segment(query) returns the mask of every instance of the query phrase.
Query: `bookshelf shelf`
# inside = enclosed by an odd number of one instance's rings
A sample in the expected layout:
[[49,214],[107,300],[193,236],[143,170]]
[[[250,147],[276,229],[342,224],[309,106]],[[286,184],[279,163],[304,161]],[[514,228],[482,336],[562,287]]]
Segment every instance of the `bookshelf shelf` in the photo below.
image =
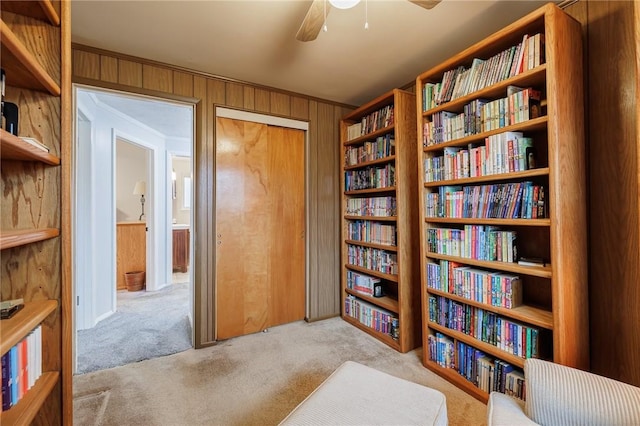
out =
[[[19,110],[19,134],[33,137],[45,144],[49,152],[0,129],[0,156],[2,166],[0,206],[4,213],[0,225],[0,248],[3,252],[0,276],[3,300],[24,299],[24,307],[11,318],[1,322],[2,333],[0,341],[3,355],[40,325],[43,373],[33,386],[11,408],[0,415],[0,423],[25,425],[30,423],[65,424],[72,422],[72,382],[71,319],[66,317],[72,311],[69,278],[71,245],[65,229],[69,229],[70,186],[62,184],[71,174],[70,162],[71,142],[71,1],[36,0],[32,1],[0,1],[0,54],[5,77],[3,101],[16,104]],[[46,244],[30,245],[46,240]]]
[[389,193],[397,191],[395,186],[389,186],[391,187],[376,188],[357,190],[345,191],[344,194],[347,195],[364,195],[368,194]]
[[551,312],[531,306],[519,306],[511,309],[501,308],[489,305],[445,292],[434,289],[429,289],[430,294],[438,295],[453,300],[483,309],[487,311],[494,312],[505,316],[547,329],[553,329],[553,318]]
[[398,308],[398,302],[397,300],[387,296],[376,298],[369,296],[363,294],[353,290],[347,288],[345,289],[346,293],[350,294],[369,302],[377,305],[381,307],[397,314],[399,309]]
[[432,259],[447,260],[490,269],[516,273],[524,275],[536,276],[543,278],[551,278],[552,274],[551,266],[526,266],[515,263],[508,262],[488,261],[474,259],[470,258],[427,252],[426,256]]
[[525,131],[529,132],[545,130],[547,125],[548,118],[546,116],[542,116],[522,122],[492,130],[471,135],[461,138],[428,146],[423,148],[424,152],[436,152],[441,150],[446,147],[451,147],[466,146],[471,143],[484,141],[487,137],[509,131]]
[[498,225],[520,226],[541,227],[549,227],[551,223],[550,219],[505,219],[483,218],[450,218],[446,217],[442,218],[438,217],[427,217],[424,221],[431,223],[469,224]]
[[35,161],[39,161],[49,165],[55,166],[60,164],[60,158],[47,152],[35,147],[3,129],[0,129],[0,159],[5,160]]
[[352,220],[360,220],[381,221],[393,222],[397,221],[397,216],[358,216],[348,215],[343,217],[345,218],[343,219]]
[[372,243],[371,243],[355,240],[345,240],[345,244],[355,245],[380,249],[383,250],[396,252],[399,249],[395,246],[382,244]]
[[8,351],[16,344],[26,336],[52,312],[57,308],[58,304],[56,300],[42,300],[44,301],[25,302],[24,307],[11,318],[2,320],[2,335],[0,339],[0,353],[3,355]]
[[0,19],[0,33],[1,55],[3,59],[2,65],[6,73],[6,84],[8,85],[47,92],[58,97],[61,93],[60,87],[39,63],[34,56],[25,46],[22,41],[18,38],[4,21]]
[[355,170],[369,166],[373,165],[390,163],[395,161],[395,156],[389,156],[387,157],[375,160],[369,161],[364,162],[353,165],[346,166],[345,165],[344,170]]
[[[469,313],[461,312],[469,307],[483,310],[477,318],[482,332],[512,344],[521,342],[512,340],[522,332],[522,349],[528,342],[526,337],[536,341],[539,356],[561,364],[583,369],[588,368],[589,356],[587,301],[586,212],[583,111],[582,38],[580,24],[555,5],[549,3],[416,77],[418,172],[422,182],[419,189],[421,274],[423,307],[423,365],[486,403],[489,393],[483,384],[468,381],[462,373],[463,367],[476,362],[500,369],[503,361],[520,370],[524,365],[524,359],[474,337],[431,321],[434,317],[442,324],[459,324]],[[467,288],[470,280],[501,300],[522,295],[522,304],[512,309],[492,306],[447,293],[447,284]],[[470,253],[480,253],[477,257],[499,259],[506,254],[549,259],[547,266],[526,266],[513,262],[473,260]],[[492,208],[489,216],[504,216],[505,204],[511,219],[485,218],[431,217],[464,210]],[[444,367],[442,354],[452,350],[456,365]],[[466,78],[470,81],[461,89],[455,86]],[[432,252],[464,253],[468,257]],[[529,160],[534,160],[537,168],[528,169]],[[446,141],[452,134],[465,136]],[[512,206],[523,206],[520,212]]]
[[347,317],[342,318],[349,323],[353,325],[359,329],[374,337],[396,350],[400,351],[400,346],[399,342],[393,339],[389,335],[382,333],[378,332],[371,328],[364,325],[355,319]]
[[[518,75],[502,81],[478,91],[438,106],[429,110],[421,112],[423,116],[429,116],[441,111],[462,112],[462,107],[471,101],[478,98],[495,98],[504,93],[509,85],[536,86],[544,84],[547,70],[547,66],[543,64],[531,70],[522,73]],[[422,75],[425,76],[422,80],[427,82],[430,71]]]
[[55,371],[52,371],[43,373],[33,386],[17,404],[8,410],[0,413],[0,420],[2,424],[13,425],[27,425],[31,423],[58,382],[59,378],[59,372]]
[[440,186],[453,185],[464,185],[487,182],[514,180],[522,180],[534,177],[544,176],[548,176],[549,172],[548,167],[515,172],[468,178],[463,178],[452,180],[444,180],[424,183],[424,188],[435,188]]
[[481,341],[473,337],[452,329],[440,325],[432,322],[428,322],[428,327],[441,333],[449,336],[457,340],[473,346],[487,354],[492,355],[520,368],[524,368],[524,358],[522,358],[504,351],[493,345]]
[[374,140],[378,137],[389,133],[394,130],[394,125],[391,125],[384,127],[369,133],[353,139],[344,142],[343,145],[348,146],[361,144],[364,142]]
[[0,231],[0,249],[2,250],[20,246],[57,237],[60,233],[58,229],[54,228],[45,228],[43,229],[11,230],[12,231]]
[[376,271],[362,267],[357,266],[355,265],[345,264],[345,268],[354,271],[359,272],[379,278],[392,282],[398,282],[398,277],[395,275],[387,274]]
[[[414,147],[416,136],[415,119],[415,95],[395,88],[343,117],[341,121],[341,140],[342,158],[346,158],[347,151],[362,147],[366,142],[377,141],[373,148],[391,156],[353,166],[343,163],[341,167],[342,201],[342,264],[341,295],[344,303],[341,317],[395,349],[404,353],[421,345],[419,270],[418,247],[412,231],[418,224],[418,215],[414,206],[418,188],[417,181],[417,157]],[[350,221],[384,222],[384,232],[395,232],[395,246],[353,240],[349,233]],[[368,167],[379,169],[381,164],[390,171],[391,187],[357,190],[349,190],[346,183],[361,178],[358,172],[366,176]],[[353,305],[374,312],[380,312],[384,320],[395,325],[385,330],[397,330],[397,340],[390,335],[395,331],[383,333],[361,323],[348,314]],[[349,256],[370,256],[374,258],[382,257],[387,264],[395,265],[396,274],[386,274],[350,264],[359,262],[349,262]],[[370,285],[378,279],[387,296],[378,298],[365,296],[350,288],[354,276]],[[389,211],[394,216],[363,216],[344,213],[349,212],[369,213],[368,210],[348,210],[348,203],[359,199],[364,206],[380,202],[391,203],[376,207],[377,211]],[[363,135],[352,137],[361,133],[372,130]]]

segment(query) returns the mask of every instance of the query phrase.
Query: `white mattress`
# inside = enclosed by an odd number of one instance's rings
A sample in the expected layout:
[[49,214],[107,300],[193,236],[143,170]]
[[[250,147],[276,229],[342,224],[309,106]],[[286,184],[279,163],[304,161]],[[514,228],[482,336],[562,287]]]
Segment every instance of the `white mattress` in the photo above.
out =
[[289,414],[280,424],[287,425],[444,425],[448,424],[445,396],[441,392],[379,371],[355,362],[347,361],[339,367],[316,389]]

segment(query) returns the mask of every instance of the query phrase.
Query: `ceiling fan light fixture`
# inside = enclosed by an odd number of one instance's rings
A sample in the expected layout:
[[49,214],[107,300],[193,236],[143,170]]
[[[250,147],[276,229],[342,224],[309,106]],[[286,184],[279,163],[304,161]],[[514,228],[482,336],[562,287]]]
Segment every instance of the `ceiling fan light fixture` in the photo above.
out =
[[361,0],[329,0],[329,2],[332,6],[337,8],[340,9],[348,9],[353,7],[357,5],[360,1]]

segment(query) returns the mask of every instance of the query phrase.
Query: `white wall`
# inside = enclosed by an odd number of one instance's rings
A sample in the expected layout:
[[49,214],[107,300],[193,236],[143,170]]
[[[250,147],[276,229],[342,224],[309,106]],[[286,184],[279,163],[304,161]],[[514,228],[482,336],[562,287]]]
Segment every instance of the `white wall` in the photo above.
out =
[[[139,181],[146,181],[148,174],[148,162],[146,149],[140,147],[118,138],[116,142],[116,222],[138,221],[140,217],[142,209],[141,202],[141,196],[133,194],[135,184]],[[147,210],[145,202],[145,212]]]
[[92,305],[84,310],[91,311],[93,320],[78,325],[78,329],[91,327],[100,320],[115,312],[116,304],[115,266],[116,262],[115,241],[116,205],[115,170],[116,139],[121,138],[150,149],[152,153],[148,173],[145,212],[150,231],[147,236],[148,251],[147,262],[159,266],[147,272],[147,290],[155,290],[171,283],[170,266],[172,260],[169,255],[171,233],[166,209],[168,190],[166,182],[170,180],[165,162],[166,152],[164,136],[104,105],[96,104],[88,92],[79,89],[76,96],[77,108],[91,119],[91,141],[79,141],[76,158],[84,164],[77,164],[76,182],[85,186],[78,194],[78,201],[83,197],[90,199],[77,203],[76,217],[90,218],[82,230],[78,229],[78,238],[90,240],[88,250],[76,252],[76,264],[82,264],[91,269],[83,274],[90,282],[76,282],[84,288],[84,299],[79,302]]
[[185,177],[192,177],[191,168],[191,158],[187,157],[173,157],[173,163],[172,167],[176,174],[176,198],[172,200],[173,208],[173,217],[178,224],[190,224],[191,209],[184,208],[184,203],[185,195],[183,182]]

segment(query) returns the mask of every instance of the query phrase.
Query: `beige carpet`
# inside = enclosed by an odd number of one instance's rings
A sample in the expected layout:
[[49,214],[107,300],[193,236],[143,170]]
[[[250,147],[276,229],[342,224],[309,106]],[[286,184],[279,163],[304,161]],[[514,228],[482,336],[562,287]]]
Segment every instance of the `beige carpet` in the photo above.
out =
[[[400,354],[338,318],[311,323],[297,322],[273,328],[266,332],[227,340],[205,349],[193,350],[74,377],[74,425],[273,425],[277,424],[344,361],[353,360],[396,376],[440,390],[446,395],[450,425],[485,425],[486,406],[422,366],[420,349],[404,354]],[[381,399],[393,409],[388,397],[383,395]]]

